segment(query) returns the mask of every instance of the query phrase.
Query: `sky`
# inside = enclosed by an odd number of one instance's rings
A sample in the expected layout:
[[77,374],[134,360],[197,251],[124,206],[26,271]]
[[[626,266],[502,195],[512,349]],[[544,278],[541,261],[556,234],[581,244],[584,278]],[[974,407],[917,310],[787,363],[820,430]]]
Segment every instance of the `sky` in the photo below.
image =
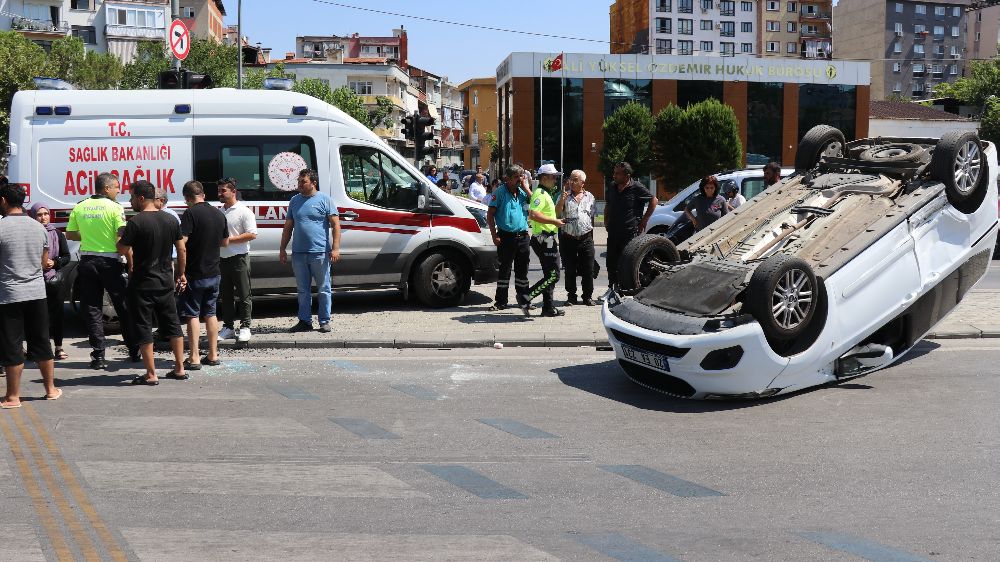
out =
[[[245,0],[243,4],[243,33],[250,41],[272,49],[272,59],[284,58],[284,53],[295,51],[295,37],[303,35],[348,35],[355,32],[365,36],[390,36],[394,28],[402,24],[408,33],[409,63],[444,77],[457,84],[471,78],[495,76],[496,67],[512,52],[564,52],[608,53],[610,28],[609,10],[612,0],[400,0]],[[542,34],[596,40],[582,41],[471,28],[466,26],[425,21],[402,16],[379,14],[332,5],[340,4],[452,22]],[[235,25],[237,21],[237,0],[225,0],[226,25]]]

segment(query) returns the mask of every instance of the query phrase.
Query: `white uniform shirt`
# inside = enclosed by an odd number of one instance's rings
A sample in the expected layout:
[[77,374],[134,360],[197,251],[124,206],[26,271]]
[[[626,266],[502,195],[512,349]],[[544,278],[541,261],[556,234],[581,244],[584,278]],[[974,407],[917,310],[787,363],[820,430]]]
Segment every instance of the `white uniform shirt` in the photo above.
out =
[[482,202],[486,195],[486,188],[477,182],[474,182],[470,184],[468,192],[471,198],[477,201]]
[[[238,201],[233,206],[226,208],[224,205],[221,209],[226,216],[229,238],[248,233],[257,233],[256,219],[252,211],[245,205]],[[250,244],[248,240],[247,242],[232,244],[220,248],[220,258],[226,258],[249,253],[250,249]]]

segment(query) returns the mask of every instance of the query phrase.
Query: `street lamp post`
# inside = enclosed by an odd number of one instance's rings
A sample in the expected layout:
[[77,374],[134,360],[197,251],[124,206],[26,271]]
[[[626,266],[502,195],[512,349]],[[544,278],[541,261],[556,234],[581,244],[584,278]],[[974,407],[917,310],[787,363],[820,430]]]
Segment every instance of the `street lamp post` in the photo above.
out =
[[238,89],[242,89],[243,85],[243,65],[242,42],[242,0],[238,0],[238,6],[237,11],[238,21],[237,25],[238,31],[237,43],[238,67],[238,81],[237,85]]

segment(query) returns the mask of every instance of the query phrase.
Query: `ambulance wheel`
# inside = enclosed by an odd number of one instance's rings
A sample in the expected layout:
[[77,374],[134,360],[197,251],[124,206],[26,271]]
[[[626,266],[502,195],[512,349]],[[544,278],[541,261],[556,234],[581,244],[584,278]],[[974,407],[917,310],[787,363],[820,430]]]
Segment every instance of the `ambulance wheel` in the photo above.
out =
[[412,285],[418,300],[427,306],[435,308],[453,307],[459,305],[470,288],[471,282],[471,276],[467,265],[455,255],[449,252],[431,253],[425,257],[416,268],[412,280]]

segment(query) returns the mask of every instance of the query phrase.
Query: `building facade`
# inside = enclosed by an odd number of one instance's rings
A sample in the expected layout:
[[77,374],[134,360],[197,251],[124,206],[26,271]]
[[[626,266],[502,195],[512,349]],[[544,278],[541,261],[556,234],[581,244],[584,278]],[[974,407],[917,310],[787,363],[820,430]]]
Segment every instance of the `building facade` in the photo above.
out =
[[557,55],[548,53],[512,53],[497,69],[496,90],[502,165],[511,162],[534,168],[543,160],[554,161],[561,170],[582,169],[593,179],[587,184],[602,199],[605,182],[596,165],[603,142],[602,128],[605,118],[626,102],[635,101],[648,106],[654,114],[670,104],[684,106],[713,97],[732,107],[739,122],[740,134],[748,164],[761,164],[773,160],[792,166],[799,139],[814,125],[827,124],[840,128],[849,140],[868,136],[869,64],[865,62],[759,58],[738,55],[734,57],[697,57],[662,55],[610,55],[565,53],[562,69],[552,72],[550,62]]
[[466,134],[466,144],[463,161],[469,169],[474,169],[476,165],[481,165],[485,168],[489,168],[491,150],[486,140],[486,133],[491,131],[496,134],[498,123],[496,78],[486,78],[470,79],[458,86],[461,91],[463,102],[464,127]]
[[356,33],[346,36],[297,36],[295,57],[299,58],[332,62],[356,63],[375,63],[394,62],[404,69],[408,67],[408,41],[405,28],[394,29],[392,37],[376,37],[362,36]]
[[214,41],[218,43],[223,42],[226,29],[223,22],[223,18],[226,14],[223,0],[181,0],[180,8],[180,17],[187,26],[193,36]]
[[714,56],[731,56],[737,54],[749,54],[754,52],[757,29],[757,0],[646,0],[642,2],[631,0],[619,0],[611,7],[612,37],[612,53],[667,54]]
[[759,19],[758,52],[764,57],[794,57],[828,59],[832,57],[833,47],[832,18],[832,0],[812,0],[806,1],[790,0],[766,0],[760,2]]
[[998,56],[998,44],[1000,44],[1000,4],[986,7],[976,7],[967,14],[966,41],[966,55],[969,60],[984,60]]
[[856,59],[868,59],[872,61],[872,99],[881,100],[891,97],[922,99],[930,97],[936,84],[954,81],[964,73],[966,55],[967,0],[928,2],[908,0],[852,0],[839,2],[834,11],[837,39],[837,58]]

